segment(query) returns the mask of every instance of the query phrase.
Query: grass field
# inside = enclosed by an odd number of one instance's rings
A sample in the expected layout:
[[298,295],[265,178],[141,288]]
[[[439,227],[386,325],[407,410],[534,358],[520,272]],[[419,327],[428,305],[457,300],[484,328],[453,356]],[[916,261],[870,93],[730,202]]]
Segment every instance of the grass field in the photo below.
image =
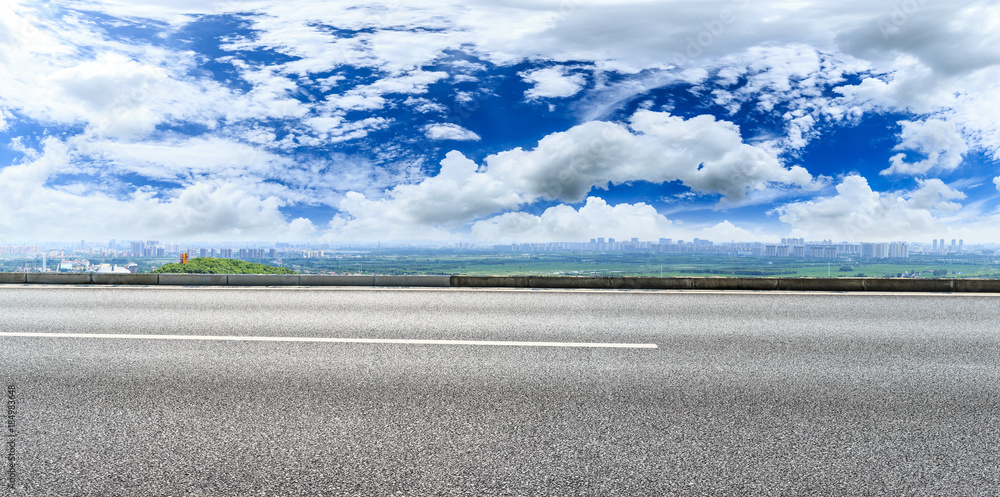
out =
[[438,253],[418,252],[402,254],[371,254],[321,259],[284,259],[283,265],[301,272],[349,274],[452,274],[475,275],[569,275],[592,276],[666,276],[817,277],[851,277],[861,275],[871,277],[895,277],[905,273],[917,273],[919,277],[963,277],[1000,278],[1000,265],[990,257],[978,256],[944,260],[939,257],[918,256],[906,259],[861,261],[721,256],[697,254],[664,255],[660,254],[628,253],[583,254],[577,253],[510,254],[469,252],[457,253]]
[[[917,272],[919,277],[978,278],[1000,278],[1000,261],[993,257],[969,253],[950,257],[916,255],[906,259],[891,260],[807,259],[728,256],[705,254],[668,254],[619,252],[605,253],[562,252],[558,253],[517,253],[445,250],[419,250],[415,249],[364,253],[341,253],[319,258],[285,258],[279,262],[272,259],[253,259],[249,261],[272,265],[279,265],[301,273],[326,274],[395,274],[426,275],[430,274],[491,275],[569,275],[592,276],[789,277],[895,277],[905,273]],[[103,259],[96,258],[91,261],[121,264],[137,262],[142,273],[168,262],[177,262],[173,258]],[[26,261],[28,267],[37,267],[41,260],[0,260],[0,271],[19,271]]]

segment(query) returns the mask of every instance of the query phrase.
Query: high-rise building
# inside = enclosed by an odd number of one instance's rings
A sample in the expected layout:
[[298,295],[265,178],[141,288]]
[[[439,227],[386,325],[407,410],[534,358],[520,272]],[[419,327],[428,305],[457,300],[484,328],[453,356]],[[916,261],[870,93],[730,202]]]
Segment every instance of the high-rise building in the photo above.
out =
[[894,242],[889,244],[888,249],[888,257],[893,258],[908,258],[908,245],[904,242]]
[[938,239],[933,239],[933,250],[935,250],[935,252],[938,248]]
[[959,246],[958,244],[959,251],[960,251],[964,250],[964,239],[959,239]]
[[860,256],[863,258],[885,258],[889,257],[889,243],[861,243],[861,252]]

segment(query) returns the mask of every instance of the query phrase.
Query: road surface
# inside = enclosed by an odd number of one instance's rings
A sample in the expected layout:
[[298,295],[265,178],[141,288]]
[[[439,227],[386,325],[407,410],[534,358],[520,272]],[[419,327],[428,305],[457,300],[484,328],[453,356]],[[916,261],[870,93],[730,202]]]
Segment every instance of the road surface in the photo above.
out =
[[523,290],[271,288],[58,287],[0,285],[0,381],[7,396],[0,495],[627,495],[996,495],[1000,475],[1000,296]]

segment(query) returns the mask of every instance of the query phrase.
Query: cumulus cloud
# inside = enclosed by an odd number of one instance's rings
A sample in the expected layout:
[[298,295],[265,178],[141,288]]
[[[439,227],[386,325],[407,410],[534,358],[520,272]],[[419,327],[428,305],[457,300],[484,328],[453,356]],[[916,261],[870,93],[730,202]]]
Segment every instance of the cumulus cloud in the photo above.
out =
[[441,123],[428,125],[424,127],[425,136],[429,139],[434,140],[474,141],[478,141],[481,139],[479,135],[471,131],[456,124],[450,123]]
[[950,170],[957,168],[961,163],[964,155],[968,149],[966,143],[953,124],[937,119],[929,119],[921,122],[899,121],[903,128],[900,136],[901,142],[893,148],[897,151],[908,150],[927,156],[922,160],[915,162],[907,162],[903,153],[896,154],[890,159],[892,166],[879,173],[884,175],[897,174],[922,175],[933,169]]
[[519,148],[486,157],[487,173],[502,179],[504,183],[538,198],[580,202],[592,188],[635,181],[662,183],[678,180],[698,192],[722,194],[726,202],[739,203],[751,190],[762,190],[775,183],[810,188],[814,186],[814,179],[803,167],[786,168],[768,151],[743,143],[737,125],[704,114],[687,120],[667,113],[639,110],[631,117],[628,127],[616,123],[590,122],[544,137],[535,149],[528,151]]
[[350,229],[363,233],[367,227],[374,233],[393,225],[412,226],[418,230],[425,225],[443,225],[449,227],[458,227],[467,220],[499,211],[516,208],[527,201],[525,196],[515,191],[498,179],[490,175],[477,172],[478,166],[459,152],[448,152],[442,163],[440,171],[436,176],[428,178],[417,184],[400,185],[389,190],[387,199],[371,200],[358,192],[349,192],[339,205],[341,211],[350,216]]
[[670,236],[671,221],[657,212],[655,208],[644,203],[610,205],[599,197],[589,197],[579,210],[564,204],[548,208],[539,216],[521,212],[511,212],[476,222],[472,227],[472,234],[477,240],[495,241],[583,241],[596,236],[603,236],[624,239],[638,237],[647,240]]
[[960,204],[951,201],[965,198],[965,194],[948,186],[938,179],[920,180],[918,190],[910,192],[877,192],[872,190],[865,178],[854,174],[845,178],[836,188],[838,195],[809,201],[792,203],[778,208],[779,220],[793,227],[792,236],[804,236],[854,241],[877,241],[891,239],[912,239],[916,237],[932,236],[945,228],[938,217],[939,213],[954,211],[960,208]]
[[459,227],[477,218],[506,210],[514,210],[540,199],[579,202],[593,189],[635,181],[663,182],[679,181],[697,191],[723,195],[727,202],[740,202],[751,191],[763,190],[773,185],[788,185],[799,188],[815,188],[818,182],[802,167],[784,168],[772,154],[743,142],[737,127],[731,123],[717,121],[710,116],[699,116],[688,120],[668,114],[641,110],[634,114],[628,127],[618,123],[590,122],[544,137],[533,150],[514,149],[486,157],[483,169],[457,151],[450,152],[442,162],[440,173],[417,184],[397,186],[387,192],[386,198],[374,200],[352,192],[338,205],[344,214],[338,228],[356,234],[370,230],[374,233],[395,225]]
[[138,238],[190,238],[224,240],[275,238],[305,239],[314,236],[312,223],[305,219],[288,220],[280,210],[285,203],[276,197],[261,197],[248,192],[236,185],[225,183],[212,184],[199,182],[170,192],[162,198],[148,188],[116,193],[77,191],[71,187],[50,186],[47,182],[61,172],[72,170],[70,149],[64,143],[50,137],[44,144],[44,150],[35,160],[0,169],[0,208],[5,212],[17,212],[17,216],[4,216],[0,221],[0,233],[15,234],[19,237],[49,239],[108,238],[119,237],[126,233]]
[[584,241],[597,237],[607,237],[625,240],[635,237],[643,241],[655,241],[660,238],[689,239],[698,238],[720,241],[758,241],[771,235],[745,229],[726,220],[708,226],[690,226],[674,223],[650,205],[641,202],[610,205],[600,197],[588,197],[584,205],[577,209],[565,204],[549,207],[540,216],[522,212],[510,212],[475,222],[470,230],[475,239],[483,241],[518,242],[549,241]]
[[578,93],[586,83],[585,75],[578,73],[567,74],[567,69],[561,66],[519,73],[524,81],[534,86],[525,92],[527,99],[556,98],[563,98],[572,96]]
[[720,241],[751,242],[769,238],[773,238],[773,235],[746,229],[738,226],[727,220],[723,221],[702,230],[698,234],[700,238],[716,241]]

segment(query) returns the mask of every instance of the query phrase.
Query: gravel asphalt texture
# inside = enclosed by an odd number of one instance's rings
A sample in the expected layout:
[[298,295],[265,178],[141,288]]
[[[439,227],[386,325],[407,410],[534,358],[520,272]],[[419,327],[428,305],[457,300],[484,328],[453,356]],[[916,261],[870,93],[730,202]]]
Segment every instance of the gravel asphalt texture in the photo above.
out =
[[[778,293],[754,292],[277,288],[56,287],[0,285],[0,332],[149,334],[653,343],[657,349],[603,349],[489,346],[133,340],[0,336],[0,387],[14,386],[14,434],[4,422],[0,496],[499,495],[762,495],[999,495],[1000,481],[1000,295]],[[10,440],[16,448],[14,488],[8,488]]]

